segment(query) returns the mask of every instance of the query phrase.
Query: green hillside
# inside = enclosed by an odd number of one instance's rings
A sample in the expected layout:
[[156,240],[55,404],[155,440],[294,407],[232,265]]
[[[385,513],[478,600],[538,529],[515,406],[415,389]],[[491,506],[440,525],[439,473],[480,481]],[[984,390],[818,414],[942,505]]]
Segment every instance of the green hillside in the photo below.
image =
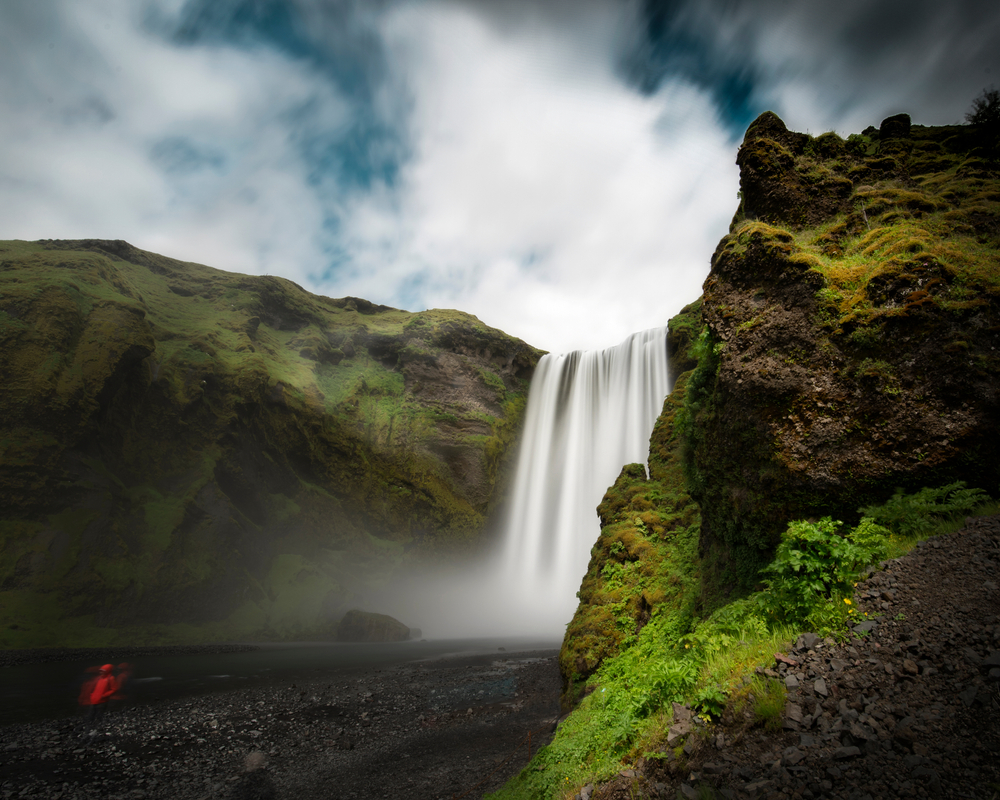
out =
[[118,641],[158,642],[324,635],[352,603],[362,602],[402,564],[430,555],[440,559],[481,545],[486,521],[503,493],[510,449],[522,418],[528,382],[540,352],[464,313],[438,310],[410,314],[355,298],[316,297],[285,279],[233,274],[144,252],[120,241],[0,242],[0,497],[0,646],[84,645]]

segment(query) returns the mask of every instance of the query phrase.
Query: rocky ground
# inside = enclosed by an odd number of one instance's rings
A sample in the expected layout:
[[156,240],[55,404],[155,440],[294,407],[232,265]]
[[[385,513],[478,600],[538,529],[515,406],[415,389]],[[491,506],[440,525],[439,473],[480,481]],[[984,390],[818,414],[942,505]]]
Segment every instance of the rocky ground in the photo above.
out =
[[754,726],[748,715],[727,713],[719,725],[702,725],[684,707],[676,707],[669,743],[683,750],[645,761],[605,785],[584,787],[581,800],[617,800],[627,798],[724,797],[728,799],[841,798],[845,800],[874,800],[894,798],[969,798],[995,800],[1000,792],[1000,516],[967,520],[963,531],[929,540],[902,558],[889,562],[857,585],[855,603],[860,619],[850,641],[841,644],[806,633],[788,653],[778,654],[767,675],[784,682],[789,693],[781,732],[773,733]]
[[195,800],[220,798],[314,800],[333,798],[476,798],[496,789],[528,762],[529,740],[532,752],[550,740],[558,714],[559,676],[555,651],[446,658],[290,684],[280,684],[116,710],[95,736],[82,735],[79,718],[0,727],[0,798],[44,798],[50,800],[105,798]]

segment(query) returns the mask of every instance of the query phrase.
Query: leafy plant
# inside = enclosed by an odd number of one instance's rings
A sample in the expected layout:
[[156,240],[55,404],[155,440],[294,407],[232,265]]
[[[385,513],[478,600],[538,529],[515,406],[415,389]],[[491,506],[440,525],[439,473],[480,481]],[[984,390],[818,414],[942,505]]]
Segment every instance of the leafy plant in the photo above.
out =
[[928,533],[943,521],[962,516],[983,503],[989,502],[990,498],[982,489],[967,488],[965,482],[959,481],[937,488],[924,488],[913,494],[906,494],[903,489],[897,489],[894,495],[883,505],[859,508],[859,513],[876,525],[880,525],[904,537],[915,538]]
[[682,659],[678,660],[661,660],[652,664],[647,673],[647,682],[645,690],[636,695],[632,712],[637,716],[644,716],[671,702],[683,702],[685,693],[691,689],[697,680],[700,669],[700,663],[692,659]]
[[893,533],[887,528],[878,524],[871,517],[863,517],[859,523],[849,535],[850,540],[860,548],[862,560],[867,563],[872,563],[880,561],[886,557],[888,550],[888,541]]
[[816,523],[802,520],[790,523],[777,549],[774,560],[764,571],[767,589],[759,598],[770,616],[787,621],[804,621],[823,603],[836,595],[845,596],[851,594],[852,580],[864,560],[865,552],[847,537],[840,535],[838,530],[842,523],[825,516]]
[[726,693],[717,685],[710,685],[702,688],[695,695],[693,705],[703,717],[717,718],[721,716],[725,706],[726,698]]

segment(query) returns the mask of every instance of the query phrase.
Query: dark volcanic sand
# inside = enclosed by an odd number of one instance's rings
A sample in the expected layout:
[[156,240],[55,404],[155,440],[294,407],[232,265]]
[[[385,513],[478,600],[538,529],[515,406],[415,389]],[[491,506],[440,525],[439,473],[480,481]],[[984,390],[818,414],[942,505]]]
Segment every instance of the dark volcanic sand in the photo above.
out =
[[[120,709],[109,715],[97,736],[81,738],[79,718],[0,727],[0,798],[169,798],[173,800],[223,798],[310,800],[322,798],[476,798],[495,790],[527,763],[529,731],[532,752],[550,740],[558,714],[559,676],[555,650],[446,658],[301,681]],[[247,773],[248,759],[265,767]]]

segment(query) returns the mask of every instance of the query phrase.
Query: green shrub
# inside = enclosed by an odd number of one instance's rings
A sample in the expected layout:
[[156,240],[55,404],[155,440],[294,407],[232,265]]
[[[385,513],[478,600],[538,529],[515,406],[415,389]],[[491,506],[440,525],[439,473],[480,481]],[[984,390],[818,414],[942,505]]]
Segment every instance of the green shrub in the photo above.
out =
[[863,517],[859,523],[848,536],[852,542],[859,547],[862,552],[862,558],[865,563],[874,563],[880,561],[886,557],[888,550],[888,541],[893,532],[887,528],[878,524],[871,517]]
[[802,520],[790,523],[777,549],[774,561],[764,569],[766,589],[761,595],[762,604],[771,617],[790,622],[805,621],[817,608],[835,596],[850,596],[853,579],[864,561],[865,552],[847,537],[841,535],[837,529],[843,524],[825,516],[816,523]]
[[959,517],[990,501],[990,497],[984,491],[974,488],[967,488],[965,482],[960,481],[937,488],[925,488],[913,494],[906,495],[903,489],[897,489],[894,495],[883,505],[859,508],[859,512],[873,523],[889,529],[893,532],[908,538],[916,538],[929,533],[942,522]]

